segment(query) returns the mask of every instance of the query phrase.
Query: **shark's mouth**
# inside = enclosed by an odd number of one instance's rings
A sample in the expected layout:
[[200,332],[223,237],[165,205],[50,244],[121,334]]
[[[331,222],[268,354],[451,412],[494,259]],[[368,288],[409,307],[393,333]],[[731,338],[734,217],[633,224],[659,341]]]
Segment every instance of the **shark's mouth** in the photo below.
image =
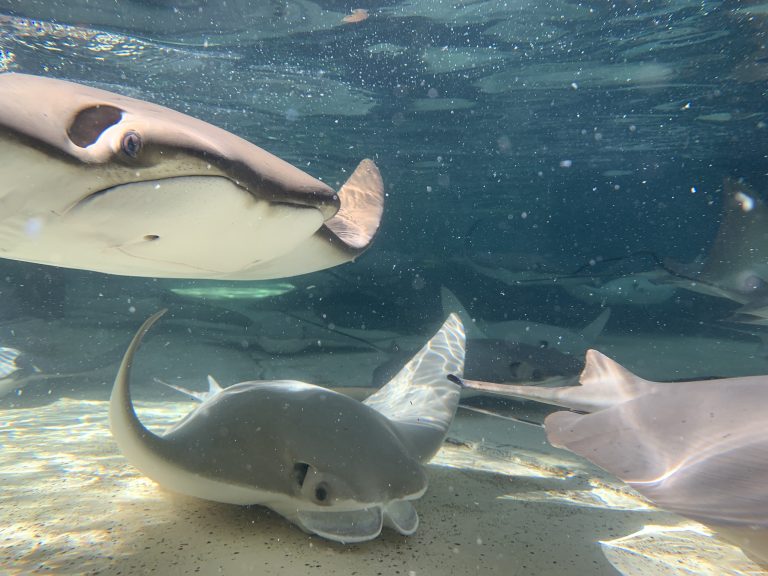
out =
[[335,511],[331,510],[307,510],[298,512],[297,522],[306,531],[328,539],[346,544],[368,541],[377,537],[385,525],[404,535],[412,535],[416,530],[419,523],[418,515],[411,502],[404,500],[396,500],[388,503],[354,510]]

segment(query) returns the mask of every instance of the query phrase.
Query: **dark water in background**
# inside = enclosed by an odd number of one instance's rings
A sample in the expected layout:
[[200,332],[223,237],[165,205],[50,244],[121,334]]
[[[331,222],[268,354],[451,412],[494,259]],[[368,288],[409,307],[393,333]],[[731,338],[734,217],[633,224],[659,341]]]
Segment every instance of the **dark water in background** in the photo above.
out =
[[[723,177],[744,177],[758,190],[768,189],[768,149],[766,4],[716,1],[583,2],[483,1],[340,2],[150,1],[103,2],[32,0],[0,0],[0,46],[5,69],[71,79],[167,105],[224,127],[335,185],[363,157],[375,158],[389,190],[384,223],[374,246],[358,263],[331,272],[343,286],[319,301],[288,301],[292,307],[306,306],[342,325],[413,328],[440,318],[439,287],[448,284],[477,314],[489,318],[525,317],[560,324],[581,325],[600,311],[566,295],[555,285],[512,288],[475,272],[467,262],[568,273],[584,270],[622,274],[650,269],[665,256],[690,262],[709,245],[717,228]],[[688,293],[654,309],[615,311],[610,330],[718,331],[717,314],[727,304]],[[371,16],[361,23],[340,24],[350,8],[368,8]],[[91,281],[117,286],[137,283],[93,275]],[[54,272],[63,275],[88,276],[78,272]],[[599,261],[616,260],[613,269]]]

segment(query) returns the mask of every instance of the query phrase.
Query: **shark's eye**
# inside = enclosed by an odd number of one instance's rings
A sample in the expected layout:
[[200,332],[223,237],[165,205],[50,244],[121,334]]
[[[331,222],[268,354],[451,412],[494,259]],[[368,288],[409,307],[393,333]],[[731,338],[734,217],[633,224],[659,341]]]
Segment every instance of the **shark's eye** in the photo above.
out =
[[140,152],[142,147],[142,140],[140,135],[134,131],[129,131],[124,134],[121,145],[124,153],[131,158],[136,158]]

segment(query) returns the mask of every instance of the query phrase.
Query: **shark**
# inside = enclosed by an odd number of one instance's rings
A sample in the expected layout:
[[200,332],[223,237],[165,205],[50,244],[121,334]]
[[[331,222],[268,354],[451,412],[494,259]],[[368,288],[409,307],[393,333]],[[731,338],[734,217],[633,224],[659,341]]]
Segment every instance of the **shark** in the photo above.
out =
[[529,399],[570,409],[552,413],[545,418],[543,425],[551,445],[572,451],[613,474],[660,507],[705,524],[741,548],[748,556],[764,566],[768,566],[768,449],[768,375],[679,382],[656,382],[643,379],[597,351],[589,350],[579,385],[545,388],[454,380],[473,390],[510,397]]
[[64,80],[17,73],[0,74],[0,240],[0,258],[129,276],[231,280],[254,280],[287,277],[332,267],[352,260],[369,247],[379,227],[383,209],[384,188],[380,172],[373,161],[364,159],[338,191],[276,156],[235,135],[203,121],[159,105]]
[[362,402],[329,389],[301,382],[284,380],[243,382],[222,389],[211,377],[206,395],[192,394],[202,402],[161,436],[145,428],[136,414],[131,398],[130,375],[136,352],[145,334],[165,311],[161,310],[146,320],[135,335],[124,356],[110,397],[109,416],[111,433],[123,455],[136,468],[166,489],[198,498],[233,504],[266,506],[309,533],[346,544],[376,539],[385,525],[406,536],[415,533],[419,520],[413,502],[426,493],[428,482],[424,466],[440,448],[457,409],[460,388],[446,377],[463,371],[465,337],[460,319],[452,314],[433,337],[391,381]]

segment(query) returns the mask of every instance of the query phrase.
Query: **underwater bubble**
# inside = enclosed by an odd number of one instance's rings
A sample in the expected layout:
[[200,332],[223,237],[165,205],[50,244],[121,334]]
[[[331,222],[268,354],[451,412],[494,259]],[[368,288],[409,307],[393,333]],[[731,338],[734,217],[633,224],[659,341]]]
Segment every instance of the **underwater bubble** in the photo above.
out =
[[25,232],[27,236],[34,237],[38,236],[42,231],[44,224],[42,219],[38,217],[31,217],[25,224]]

